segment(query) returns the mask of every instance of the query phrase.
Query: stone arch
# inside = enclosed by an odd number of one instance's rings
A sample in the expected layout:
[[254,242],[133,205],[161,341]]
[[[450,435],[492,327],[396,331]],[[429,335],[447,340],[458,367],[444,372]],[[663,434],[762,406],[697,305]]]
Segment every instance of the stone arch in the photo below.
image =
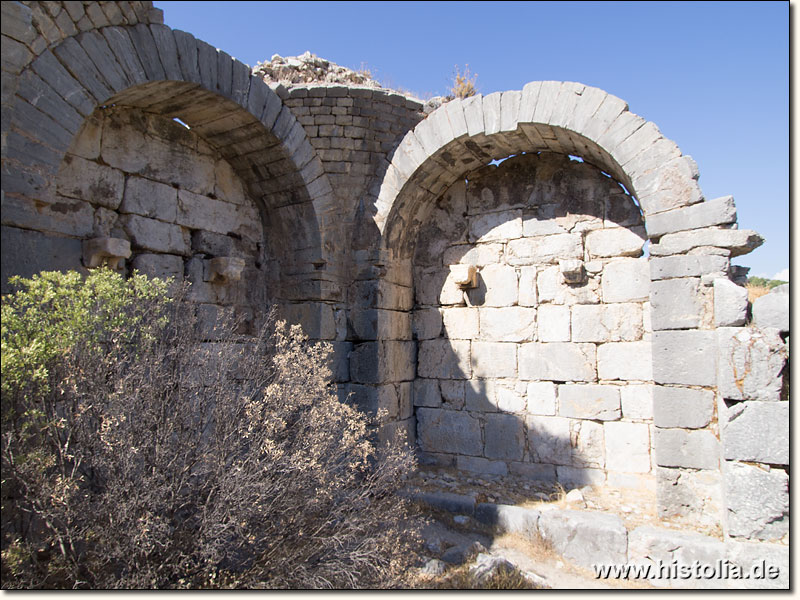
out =
[[184,32],[158,24],[129,26],[113,26],[81,32],[40,53],[20,74],[10,116],[6,149],[3,159],[3,190],[6,198],[19,198],[38,205],[51,205],[57,197],[54,182],[65,152],[87,118],[99,107],[122,106],[179,119],[215,147],[232,166],[253,196],[263,205],[262,216],[271,233],[285,240],[286,273],[306,295],[313,289],[334,247],[323,240],[321,233],[333,213],[333,193],[321,165],[300,124],[276,94],[262,80],[251,75],[248,66]]

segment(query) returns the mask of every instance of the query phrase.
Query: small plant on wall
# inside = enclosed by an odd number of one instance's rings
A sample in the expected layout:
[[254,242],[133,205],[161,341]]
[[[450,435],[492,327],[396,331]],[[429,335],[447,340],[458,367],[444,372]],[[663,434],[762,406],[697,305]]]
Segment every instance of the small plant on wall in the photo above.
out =
[[462,74],[460,67],[456,64],[453,82],[450,93],[454,98],[462,99],[476,95],[477,91],[475,84],[478,75],[470,72],[468,63],[466,64]]

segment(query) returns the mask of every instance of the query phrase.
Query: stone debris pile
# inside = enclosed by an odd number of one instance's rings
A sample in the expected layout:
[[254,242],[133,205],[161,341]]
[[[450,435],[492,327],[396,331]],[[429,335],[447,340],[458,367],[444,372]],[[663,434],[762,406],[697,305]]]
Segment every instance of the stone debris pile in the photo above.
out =
[[354,85],[375,88],[381,88],[380,83],[373,79],[367,71],[354,71],[317,56],[308,51],[297,57],[283,57],[277,54],[273,55],[269,61],[257,63],[253,70],[253,74],[261,77],[268,82],[279,82],[285,85],[314,83]]

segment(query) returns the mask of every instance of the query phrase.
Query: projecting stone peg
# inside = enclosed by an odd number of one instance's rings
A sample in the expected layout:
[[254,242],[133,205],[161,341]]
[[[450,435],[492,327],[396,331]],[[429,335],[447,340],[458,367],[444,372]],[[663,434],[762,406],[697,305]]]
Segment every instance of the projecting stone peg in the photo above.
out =
[[453,281],[460,289],[465,290],[477,287],[477,273],[475,265],[464,264],[450,265],[450,271],[453,277]]
[[242,271],[245,265],[244,259],[233,257],[218,257],[210,260],[208,265],[209,269],[209,277],[208,281],[212,283],[226,283],[240,280]]
[[586,273],[583,261],[579,259],[570,259],[566,260],[559,260],[559,267],[565,281],[570,284],[579,284],[586,281]]
[[104,264],[113,270],[118,270],[121,261],[131,256],[131,250],[129,241],[124,239],[105,237],[103,238],[95,238],[83,241],[83,259],[84,265],[88,268],[97,268]]

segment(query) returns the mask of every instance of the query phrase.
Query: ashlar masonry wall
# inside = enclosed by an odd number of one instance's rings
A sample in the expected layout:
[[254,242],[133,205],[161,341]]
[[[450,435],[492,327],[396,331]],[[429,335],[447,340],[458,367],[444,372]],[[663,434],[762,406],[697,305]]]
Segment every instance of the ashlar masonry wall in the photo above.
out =
[[[639,208],[616,181],[595,167],[560,154],[544,153],[518,155],[470,174],[468,180],[455,182],[441,197],[418,234],[414,260],[414,332],[418,342],[417,378],[414,382],[418,442],[426,460],[472,471],[560,481],[566,485],[604,484],[655,489],[652,473],[652,381],[648,263],[642,256],[646,237]],[[451,265],[476,265],[477,287],[463,291],[455,283]]]

